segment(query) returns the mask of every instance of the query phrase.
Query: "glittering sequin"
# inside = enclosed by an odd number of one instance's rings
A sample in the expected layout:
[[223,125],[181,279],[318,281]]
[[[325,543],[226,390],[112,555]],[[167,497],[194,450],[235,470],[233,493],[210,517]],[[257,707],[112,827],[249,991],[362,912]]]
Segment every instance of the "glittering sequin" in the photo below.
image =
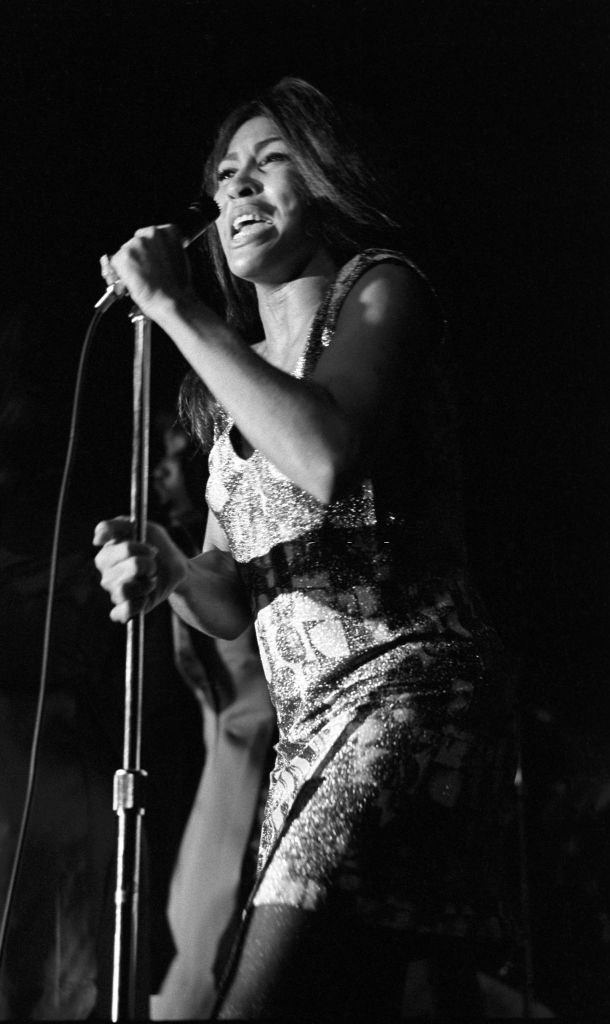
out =
[[[492,795],[501,708],[488,667],[496,648],[495,636],[478,614],[458,560],[442,574],[409,573],[402,562],[404,534],[411,528],[405,508],[379,510],[373,480],[365,480],[349,495],[327,507],[295,485],[257,451],[243,460],[233,448],[229,421],[211,452],[207,501],[222,526],[251,595],[261,656],[278,719],[279,739],[261,840],[255,902],[314,908],[331,895],[377,923],[438,930],[449,906],[454,908],[453,930],[474,913],[472,905],[488,899],[475,849],[481,845],[482,806]],[[332,343],[334,325],[346,294],[360,275],[379,260],[407,261],[398,254],[369,250],[343,268],[317,313],[296,377],[309,377],[323,349]]]

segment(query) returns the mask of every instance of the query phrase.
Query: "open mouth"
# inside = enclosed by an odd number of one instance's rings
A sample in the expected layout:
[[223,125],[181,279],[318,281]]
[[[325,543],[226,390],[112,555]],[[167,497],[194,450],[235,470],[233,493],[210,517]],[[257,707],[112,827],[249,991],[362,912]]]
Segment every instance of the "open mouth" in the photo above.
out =
[[271,218],[258,212],[248,211],[240,214],[234,219],[231,225],[231,234],[232,238],[243,237],[256,233],[261,229],[261,226],[269,226],[272,222]]

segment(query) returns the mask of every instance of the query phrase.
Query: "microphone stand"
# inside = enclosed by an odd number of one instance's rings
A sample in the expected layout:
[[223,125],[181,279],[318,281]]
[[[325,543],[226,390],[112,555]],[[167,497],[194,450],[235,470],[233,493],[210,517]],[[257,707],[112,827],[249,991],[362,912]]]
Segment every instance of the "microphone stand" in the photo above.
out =
[[[128,622],[125,676],[123,766],[114,776],[113,808],[118,818],[117,852],[111,1017],[112,1021],[141,1019],[148,1016],[147,997],[144,1008],[138,1004],[137,975],[139,960],[139,940],[142,820],[145,810],[145,791],[146,772],[141,769],[141,738],[143,694],[144,616],[142,612]],[[133,409],[130,518],[133,524],[133,537],[141,542],[145,541],[148,497],[150,400],[150,320],[134,305],[129,315],[134,327]]]
[[[144,612],[128,622],[125,680],[123,766],[114,776],[113,806],[118,818],[117,857],[117,874],[115,896],[115,926],[113,956],[111,1018],[113,1022],[148,1016],[148,998],[144,1007],[137,1001],[143,999],[137,991],[136,978],[139,961],[139,926],[142,820],[145,810],[145,788],[146,772],[141,769],[141,735],[143,690]],[[150,386],[150,320],[134,304],[129,314],[134,327],[133,412],[130,519],[133,525],[133,537],[143,543],[146,537],[149,460]],[[218,217],[221,211],[215,201],[203,191],[175,221],[180,230],[183,248],[188,248]],[[94,306],[99,313],[105,313],[114,302],[128,293],[114,275],[105,293]],[[102,266],[109,263],[108,256],[102,256]]]

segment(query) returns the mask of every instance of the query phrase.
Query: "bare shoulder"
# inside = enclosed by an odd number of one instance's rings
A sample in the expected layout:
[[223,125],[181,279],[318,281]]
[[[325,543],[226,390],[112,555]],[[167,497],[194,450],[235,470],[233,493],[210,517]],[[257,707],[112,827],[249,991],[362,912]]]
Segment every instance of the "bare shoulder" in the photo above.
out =
[[438,332],[440,307],[429,284],[415,269],[402,263],[386,261],[376,263],[361,274],[346,295],[337,317],[332,342],[319,361],[315,376],[323,383],[328,384],[340,377],[351,380],[355,395],[365,390],[373,397],[375,379],[386,379],[407,370],[412,361],[418,359]]
[[422,275],[409,265],[393,261],[384,261],[373,265],[362,273],[348,293],[341,308],[337,323],[337,330],[349,329],[356,321],[373,327],[384,325],[424,325],[428,320],[433,321],[438,314],[433,291]]

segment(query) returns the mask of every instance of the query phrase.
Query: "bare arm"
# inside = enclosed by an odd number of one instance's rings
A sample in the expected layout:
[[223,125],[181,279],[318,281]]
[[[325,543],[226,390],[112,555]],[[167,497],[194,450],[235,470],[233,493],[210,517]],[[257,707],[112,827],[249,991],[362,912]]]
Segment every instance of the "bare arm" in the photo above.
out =
[[202,554],[188,561],[185,575],[169,596],[170,605],[185,623],[216,637],[228,640],[237,638],[252,623],[252,615],[247,596],[235,562],[229,550],[226,538],[211,511],[208,516]]
[[270,459],[281,472],[324,503],[332,501],[352,479],[365,471],[365,461],[375,453],[367,449],[372,434],[381,430],[390,392],[395,391],[397,375],[403,379],[430,330],[429,298],[425,287],[414,272],[401,265],[382,264],[368,271],[352,289],[341,312],[333,343],[320,359],[311,383],[300,381],[270,365],[243,343],[242,339],[190,291],[185,271],[166,270],[185,258],[171,229],[145,229],[112,259],[136,303],[164,329],[234,421],[246,439]]

